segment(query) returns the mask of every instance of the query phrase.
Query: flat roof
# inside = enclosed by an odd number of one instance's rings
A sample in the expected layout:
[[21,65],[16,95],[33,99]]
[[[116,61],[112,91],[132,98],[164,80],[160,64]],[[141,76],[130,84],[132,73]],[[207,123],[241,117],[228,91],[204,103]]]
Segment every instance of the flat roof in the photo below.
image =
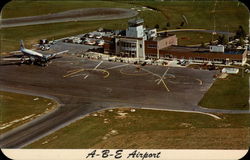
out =
[[226,52],[222,53],[224,52],[209,52],[209,48],[192,47],[182,46],[171,46],[169,47],[164,48],[161,50],[172,51],[176,51],[187,52],[202,53],[206,54],[213,53],[223,54],[239,55],[243,54],[245,50],[228,50],[228,49],[224,51]]
[[130,40],[128,39],[133,39],[142,40],[143,38],[130,37],[122,36],[114,36],[117,38],[126,39]]
[[169,35],[162,36],[152,37],[149,39],[148,40],[154,41],[158,41],[169,37],[174,36],[174,34],[167,34]]

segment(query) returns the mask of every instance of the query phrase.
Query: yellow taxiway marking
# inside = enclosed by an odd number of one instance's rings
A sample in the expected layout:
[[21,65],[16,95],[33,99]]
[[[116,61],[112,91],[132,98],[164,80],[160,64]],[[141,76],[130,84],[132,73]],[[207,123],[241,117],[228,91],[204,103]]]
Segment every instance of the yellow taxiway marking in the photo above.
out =
[[141,76],[149,74],[150,73],[126,73],[122,71],[124,69],[120,69],[120,73],[125,75],[134,76]]
[[200,79],[196,79],[198,82],[199,80],[199,85],[202,85],[203,83]]
[[160,82],[162,82],[167,91],[170,92],[170,91],[165,82],[163,79],[169,68],[166,68],[168,69],[164,72],[163,76],[161,76],[150,71],[146,69],[142,68],[141,69],[143,70],[149,73],[150,73],[155,76],[159,77],[160,78],[155,80],[159,86]]
[[63,76],[64,78],[69,76],[73,75],[82,71],[84,71],[84,69],[78,69],[76,70],[68,71],[68,74],[67,74]]
[[105,78],[109,77],[110,73],[106,70],[102,69],[74,69],[76,70],[67,71],[68,74],[67,74],[63,76],[64,78],[67,77],[71,76],[83,71],[97,71],[102,72],[107,74],[103,77]]
[[170,92],[169,88],[167,86],[164,81],[165,80],[161,80],[167,91]]
[[93,70],[97,70],[97,69],[103,62],[102,60],[101,62],[97,64]]
[[119,65],[108,68],[106,69],[113,69],[123,67],[128,65],[130,64],[121,64],[123,65]]

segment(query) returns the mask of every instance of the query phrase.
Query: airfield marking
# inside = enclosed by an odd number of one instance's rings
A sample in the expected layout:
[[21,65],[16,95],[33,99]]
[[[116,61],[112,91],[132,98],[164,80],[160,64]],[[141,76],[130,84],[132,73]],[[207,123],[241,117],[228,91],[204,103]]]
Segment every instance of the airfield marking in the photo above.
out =
[[96,67],[92,70],[96,70],[103,62],[102,60],[100,63],[96,65]]
[[71,75],[70,77],[83,76],[85,75],[86,77],[86,74],[77,74],[75,75]]
[[199,84],[202,85],[203,84],[202,80],[198,79],[195,80],[199,81]]
[[89,76],[87,75],[83,78],[85,79]]
[[[170,92],[170,91],[166,84],[160,75],[154,73],[146,69],[142,68],[141,69],[156,76],[159,77],[159,82],[158,82],[159,84],[162,80],[162,82],[167,91]],[[164,77],[165,75],[169,68],[168,68],[163,75]],[[157,78],[156,82],[158,80]]]
[[[77,73],[84,71],[96,71],[105,73],[107,74],[103,77],[105,78],[109,77],[110,73],[106,70],[102,69],[74,69],[76,70],[67,71],[68,74],[67,74],[63,76],[65,78],[70,76],[71,77]],[[85,75],[87,75],[83,78],[85,79],[90,75],[86,74]],[[80,74],[77,76],[81,75],[83,75],[85,74]]]
[[123,65],[119,65],[108,68],[106,69],[113,69],[118,68],[129,65],[130,64],[121,64]]
[[68,71],[69,74],[67,74],[63,76],[64,78],[69,76],[73,75],[82,71],[84,71],[84,69],[75,69],[77,70]]
[[161,78],[161,76],[150,71],[146,69],[142,68],[141,69],[156,76],[160,78]]
[[178,112],[182,112],[186,113],[184,112],[189,113],[195,113],[207,115],[212,117],[216,119],[222,119],[218,116],[210,113],[205,112],[195,111],[181,110],[166,109],[164,109],[150,108],[142,107],[141,109],[155,110],[159,110],[163,111],[161,110],[166,111]]
[[164,83],[163,80],[163,78],[166,78],[164,77],[167,72],[168,72],[169,68],[167,68],[167,69],[159,80],[157,84],[158,86],[162,80],[163,84]]
[[164,81],[163,79],[162,82],[168,92],[170,92],[169,88],[167,86]]
[[149,74],[150,73],[127,73],[122,71],[122,69],[120,69],[120,73],[125,75],[134,76],[141,76]]

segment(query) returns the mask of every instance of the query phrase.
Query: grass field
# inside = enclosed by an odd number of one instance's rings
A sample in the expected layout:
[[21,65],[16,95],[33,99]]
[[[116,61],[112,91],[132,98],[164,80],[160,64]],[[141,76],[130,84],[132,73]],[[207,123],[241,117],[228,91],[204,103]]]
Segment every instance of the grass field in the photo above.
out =
[[[248,32],[248,25],[249,13],[247,7],[243,3],[239,3],[234,1],[217,1],[215,9],[214,11],[215,1],[167,1],[163,2],[147,1],[135,1],[134,4],[139,4],[156,8],[162,12],[165,16],[170,24],[170,28],[175,28],[180,27],[181,22],[184,21],[185,23],[182,28],[195,28],[214,29],[214,21],[216,26],[216,30],[228,31],[233,32],[237,29],[239,25],[242,25],[244,29]],[[167,27],[165,26],[159,26],[162,27]],[[186,22],[187,19],[188,25]]]
[[[6,18],[37,15],[52,13],[73,9],[100,7],[104,7],[139,8],[143,6],[149,6],[157,9],[160,11],[141,11],[138,17],[145,19],[145,26],[152,27],[159,23],[161,29],[166,28],[167,21],[171,24],[167,29],[178,28],[183,19],[183,14],[187,19],[189,25],[185,24],[182,28],[198,28],[213,29],[213,14],[211,11],[215,3],[211,2],[202,2],[198,1],[192,2],[166,2],[134,1],[129,2],[125,1],[73,1],[10,1],[4,8],[2,12],[2,17]],[[9,28],[5,28],[0,30],[1,40],[0,44],[1,48],[1,52],[6,52],[16,50],[19,48],[19,43],[20,39],[24,39],[28,46],[37,42],[40,38],[45,38],[49,39],[65,37],[94,30],[100,27],[104,27],[112,29],[125,29],[127,26],[127,19],[122,20],[106,21],[97,21],[75,22],[49,24],[29,26]],[[240,3],[234,2],[217,2],[216,13],[216,22],[217,30],[234,31],[241,25],[248,31],[248,20],[249,14],[245,6]],[[200,37],[200,33],[196,35],[190,35],[193,33],[188,33],[183,36]],[[207,37],[209,40],[209,35],[204,35],[202,40],[206,41]],[[198,38],[190,44],[200,42],[201,38]],[[188,44],[187,41],[180,40],[180,44]]]
[[57,23],[51,24],[35,25],[19,27],[7,28],[5,28],[0,31],[2,36],[1,45],[1,52],[5,52],[13,50],[17,50],[19,47],[19,42],[22,38],[25,42],[26,47],[31,47],[31,44],[35,44],[39,42],[37,40],[45,38],[50,39],[54,39],[61,38],[67,36],[71,36],[77,34],[88,32],[96,29],[99,27],[103,26],[103,23],[107,24],[106,23],[102,21],[93,21],[89,22],[77,22]]
[[135,5],[133,5],[125,3],[114,2],[108,1],[77,1],[59,0],[53,1],[55,0],[47,1],[31,1],[27,0],[21,1],[17,0],[13,0],[11,1],[5,5],[2,11],[2,18],[11,18],[18,17],[33,16],[45,14],[54,13],[60,12],[73,9],[88,8],[93,8],[106,7],[104,8],[111,7],[130,8]]
[[201,101],[199,103],[200,106],[208,108],[228,109],[232,109],[247,110],[249,109],[249,101],[248,103],[249,97],[249,74],[244,74],[244,77],[242,77],[241,71],[239,74],[235,75],[230,75],[225,79],[217,79],[209,90],[205,94]]
[[[98,29],[100,27],[111,29],[127,29],[127,23],[128,19],[122,19],[120,20],[116,20],[96,21],[74,22],[57,23],[51,24],[36,25],[17,27],[8,28],[4,28],[0,30],[1,36],[1,52],[6,52],[16,50],[19,48],[19,42],[21,39],[25,40],[26,47],[31,47],[31,44],[36,44],[39,39],[45,39],[43,38],[52,39],[56,39],[68,36],[71,36],[84,33]],[[160,12],[152,11],[145,10],[140,12],[138,16],[145,20],[145,24],[149,27],[154,27],[155,24],[159,24],[164,23],[165,18]],[[98,7],[114,7],[113,2],[105,2],[104,4],[98,5]],[[95,2],[83,2],[89,4],[84,7],[94,7]],[[48,11],[45,10],[40,11],[44,14]],[[124,5],[119,5],[119,7],[127,7]],[[36,13],[26,13],[29,14],[39,14],[34,11]],[[157,15],[157,19],[153,18]],[[20,12],[23,10],[19,8]],[[37,1],[34,5],[37,5]],[[7,8],[4,9],[7,11]]]
[[[237,29],[241,24],[248,33],[248,25],[249,13],[247,7],[242,3],[231,1],[217,1],[215,6],[215,1],[167,1],[163,2],[151,1],[72,1],[65,1],[61,0],[57,1],[19,1],[15,0],[6,4],[2,12],[2,18],[9,18],[27,16],[37,15],[60,12],[66,10],[84,8],[107,7],[134,8],[142,6],[147,6],[155,8],[161,12],[165,16],[165,20],[162,22],[153,24],[159,24],[161,28],[165,28],[168,21],[171,25],[167,28],[175,28],[180,27],[181,21],[188,22],[181,28],[197,28],[214,29],[214,16],[215,18],[215,24],[217,30],[221,30],[233,32]],[[162,18],[156,14],[154,18],[151,18],[152,22]]]
[[[49,99],[33,96],[14,93],[0,91],[0,103],[1,113],[0,130],[0,134],[10,130],[11,129],[16,127],[38,116],[43,113],[50,111],[56,107],[57,107],[57,103]],[[29,117],[26,116],[31,116]]]
[[139,109],[132,113],[130,109],[121,108],[123,109],[108,110],[97,112],[77,121],[66,127],[57,131],[52,134],[37,141],[25,147],[26,148],[107,148],[145,148],[158,149],[162,148],[185,149],[247,149],[250,143],[249,135],[250,119],[250,114],[234,115],[229,115],[219,114],[220,120],[214,118],[206,115],[191,113],[184,113],[161,111],[143,110]]

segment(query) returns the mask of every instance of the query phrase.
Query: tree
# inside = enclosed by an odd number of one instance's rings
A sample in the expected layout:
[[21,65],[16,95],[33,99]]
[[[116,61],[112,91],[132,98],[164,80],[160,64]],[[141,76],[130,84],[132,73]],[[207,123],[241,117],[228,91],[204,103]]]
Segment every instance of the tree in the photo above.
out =
[[171,26],[170,22],[167,22],[166,26],[169,27]]
[[205,43],[203,42],[202,41],[200,47],[202,48],[206,47]]
[[181,27],[184,26],[184,22],[182,21],[180,25]]
[[243,38],[242,37],[238,39],[240,40],[236,43],[236,46],[243,46],[244,44]]
[[156,24],[154,28],[159,29],[160,28],[159,24]]
[[240,25],[237,31],[236,32],[235,38],[240,39],[241,38],[245,38],[246,37],[246,33],[242,26]]
[[218,44],[222,44],[223,45],[227,44],[227,39],[226,41],[225,35],[220,36],[219,34],[218,40]]

